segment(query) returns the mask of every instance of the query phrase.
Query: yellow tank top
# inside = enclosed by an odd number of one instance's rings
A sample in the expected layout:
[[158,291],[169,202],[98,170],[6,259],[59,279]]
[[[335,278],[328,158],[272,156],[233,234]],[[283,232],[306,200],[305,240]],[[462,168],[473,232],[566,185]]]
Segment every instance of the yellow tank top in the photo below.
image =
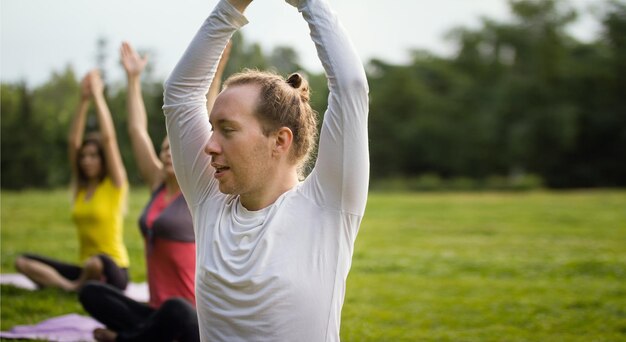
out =
[[126,183],[118,189],[108,177],[99,184],[90,198],[85,200],[86,193],[84,189],[79,190],[75,199],[72,211],[72,218],[77,227],[80,246],[80,262],[85,262],[88,258],[97,254],[105,254],[112,258],[119,267],[126,268],[129,264],[128,253],[123,241],[123,215],[128,187]]

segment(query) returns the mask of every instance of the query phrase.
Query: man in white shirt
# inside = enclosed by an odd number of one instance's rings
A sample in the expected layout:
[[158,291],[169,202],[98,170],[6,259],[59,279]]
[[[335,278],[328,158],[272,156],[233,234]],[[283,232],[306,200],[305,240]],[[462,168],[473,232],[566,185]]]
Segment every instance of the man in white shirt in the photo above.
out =
[[369,176],[368,137],[367,133],[368,87],[362,64],[338,19],[325,0],[287,0],[303,14],[329,81],[329,99],[320,135],[318,155],[313,170],[304,180],[300,180],[300,171],[314,146],[315,132],[315,114],[310,107],[307,82],[295,73],[286,80],[276,75],[262,72],[246,72],[230,77],[215,103],[208,121],[204,101],[222,52],[233,33],[248,22],[243,13],[252,0],[221,0],[204,23],[165,84],[164,109],[176,175],[193,217],[197,246],[196,297],[201,339],[205,341],[339,341],[341,311],[354,243],[365,209]]

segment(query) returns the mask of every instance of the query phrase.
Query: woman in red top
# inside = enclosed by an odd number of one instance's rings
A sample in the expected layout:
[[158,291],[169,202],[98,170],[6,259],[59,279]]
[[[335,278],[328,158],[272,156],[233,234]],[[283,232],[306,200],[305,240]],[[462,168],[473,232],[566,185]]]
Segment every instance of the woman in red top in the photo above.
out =
[[[184,198],[181,193],[172,165],[168,137],[164,139],[158,156],[147,131],[147,116],[141,93],[140,77],[148,59],[139,55],[126,41],[121,48],[121,60],[128,78],[128,129],[135,158],[141,177],[153,193],[139,220],[140,228],[144,239],[150,300],[148,305],[131,300],[115,289],[94,282],[85,286],[80,294],[81,303],[90,314],[106,325],[108,329],[96,329],[93,336],[99,341],[170,341],[175,339],[179,341],[199,341],[197,319],[194,307],[195,303],[194,281],[195,277],[195,241],[191,216]],[[221,75],[228,57],[227,49],[218,70],[218,75],[207,96],[207,107],[211,108],[219,90]]]

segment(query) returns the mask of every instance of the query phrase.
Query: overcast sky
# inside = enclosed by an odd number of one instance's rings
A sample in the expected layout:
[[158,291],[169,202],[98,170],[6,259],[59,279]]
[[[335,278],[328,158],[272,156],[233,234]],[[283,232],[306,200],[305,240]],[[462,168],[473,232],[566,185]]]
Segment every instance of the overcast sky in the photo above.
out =
[[[84,0],[0,0],[1,43],[0,78],[3,82],[25,80],[30,87],[46,81],[53,70],[61,70],[70,63],[79,76],[95,65],[96,42],[99,37],[107,38],[109,59],[106,67],[111,80],[122,80],[122,71],[118,64],[118,47],[124,39],[140,49],[150,50],[155,69],[155,76],[164,79],[173,67],[202,22],[216,4],[217,0],[108,0],[104,1]],[[456,26],[478,27],[481,16],[504,20],[510,17],[506,0],[329,0],[349,32],[364,62],[376,57],[394,63],[406,63],[411,49],[424,49],[443,55],[450,55],[454,50],[444,39],[445,32]],[[290,46],[296,49],[305,68],[321,71],[313,45],[310,41],[306,25],[295,9],[280,0],[255,0],[246,13],[250,23],[243,30],[244,37],[249,41],[259,42],[267,53],[276,45]],[[585,14],[569,31],[581,40],[590,40],[599,34],[599,25],[593,16]],[[569,5],[585,12],[595,0],[568,0]]]

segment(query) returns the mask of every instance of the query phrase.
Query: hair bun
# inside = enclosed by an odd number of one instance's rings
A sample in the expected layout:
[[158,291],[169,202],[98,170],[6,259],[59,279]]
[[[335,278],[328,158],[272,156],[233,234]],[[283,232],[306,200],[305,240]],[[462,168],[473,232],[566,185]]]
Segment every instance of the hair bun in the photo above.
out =
[[294,89],[298,92],[301,100],[305,102],[308,102],[310,98],[310,94],[309,87],[307,80],[298,73],[292,73],[288,78],[286,82]]
[[296,89],[300,88],[300,87],[302,83],[303,79],[301,75],[297,73],[293,73],[288,77],[287,82],[290,86]]

